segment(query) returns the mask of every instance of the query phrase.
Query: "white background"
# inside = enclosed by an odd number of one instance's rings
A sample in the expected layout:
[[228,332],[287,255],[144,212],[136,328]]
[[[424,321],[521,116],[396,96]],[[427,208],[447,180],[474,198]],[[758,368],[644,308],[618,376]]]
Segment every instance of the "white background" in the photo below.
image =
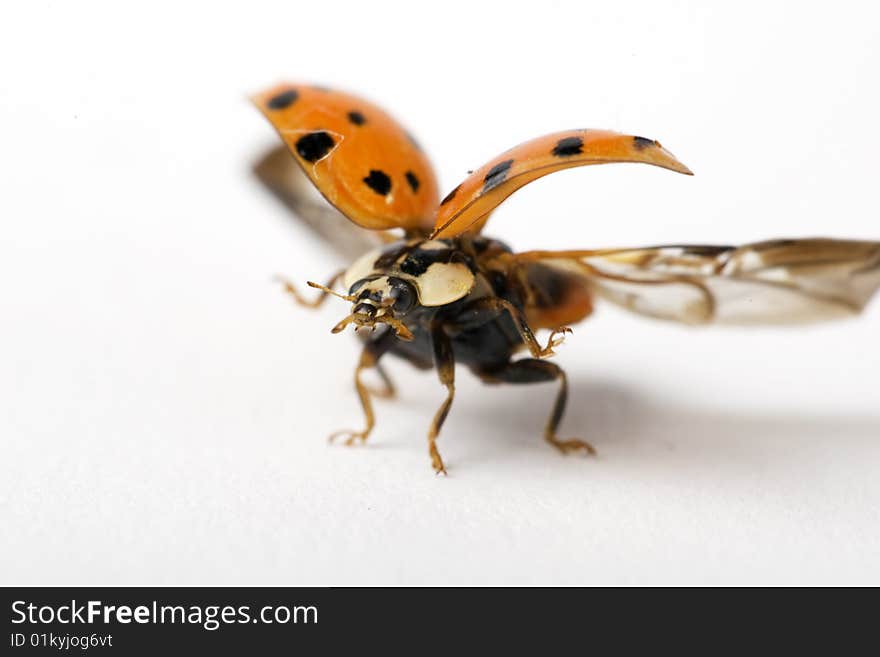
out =
[[852,322],[795,330],[696,330],[655,323],[606,308],[576,330],[558,354],[573,383],[563,433],[588,438],[600,451],[598,459],[560,456],[539,438],[554,386],[485,388],[459,369],[459,394],[440,440],[450,477],[435,477],[426,454],[425,430],[444,393],[434,377],[390,361],[402,399],[378,405],[379,427],[366,448],[328,447],[326,433],[362,422],[350,381],[358,346],[350,335],[332,336],[328,330],[347,310],[341,301],[314,313],[294,307],[270,280],[273,273],[320,280],[343,263],[258,186],[248,167],[276,137],[245,96],[280,80],[305,80],[356,91],[389,108],[417,134],[437,165],[443,193],[489,157],[531,136],[570,127],[610,128],[658,139],[697,173],[692,179],[650,167],[622,165],[565,171],[522,190],[495,215],[490,231],[519,248],[583,248],[677,242],[732,243],[819,234],[880,240],[877,186],[880,44],[877,18],[870,3],[585,3],[335,3],[290,1],[240,4],[6,3],[0,18],[0,289],[3,295],[0,358],[1,579],[3,583],[353,584],[880,583],[880,393],[878,387],[880,303]]

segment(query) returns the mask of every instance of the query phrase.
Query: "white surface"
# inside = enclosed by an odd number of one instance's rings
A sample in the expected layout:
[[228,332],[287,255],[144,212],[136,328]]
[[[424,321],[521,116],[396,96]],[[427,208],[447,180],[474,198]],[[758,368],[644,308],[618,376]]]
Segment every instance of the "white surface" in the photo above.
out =
[[572,377],[572,395],[563,433],[587,436],[600,450],[599,459],[562,458],[538,438],[555,389],[544,386],[485,388],[459,369],[459,394],[440,441],[451,476],[434,477],[426,454],[425,429],[444,392],[433,377],[390,363],[403,391],[399,403],[378,403],[378,430],[366,449],[330,448],[323,438],[332,429],[358,426],[362,417],[349,381],[357,350],[351,335],[332,336],[328,328],[346,312],[340,301],[314,314],[291,306],[269,277],[322,278],[342,263],[252,181],[247,167],[275,135],[244,96],[280,79],[311,80],[364,93],[404,119],[432,154],[445,192],[487,158],[528,137],[568,127],[612,128],[659,139],[697,173],[693,179],[648,167],[620,165],[561,172],[518,193],[495,217],[490,231],[520,248],[585,247],[680,242],[743,242],[772,237],[824,235],[878,239],[878,20],[870,3],[732,5],[711,10],[700,4],[527,2],[514,9],[445,2],[431,13],[370,3],[249,3],[239,10],[178,4],[159,9],[42,2],[6,7],[0,25],[0,181],[2,322],[0,392],[2,583],[210,583],[311,584],[380,583],[880,583],[880,393],[878,387],[880,304],[855,321],[806,330],[698,331],[653,323],[606,308],[572,335],[558,357]]

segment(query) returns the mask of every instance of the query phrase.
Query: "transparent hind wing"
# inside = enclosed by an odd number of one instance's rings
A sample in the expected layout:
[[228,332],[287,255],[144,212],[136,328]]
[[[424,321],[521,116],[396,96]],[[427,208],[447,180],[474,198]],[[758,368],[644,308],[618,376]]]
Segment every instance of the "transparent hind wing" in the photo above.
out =
[[863,309],[880,286],[880,242],[827,239],[773,240],[736,247],[722,246],[660,246],[647,248],[552,252],[525,252],[514,257],[522,261],[539,261],[551,266],[579,273],[585,285],[597,296],[638,314],[688,324],[767,325],[812,323],[856,315]]

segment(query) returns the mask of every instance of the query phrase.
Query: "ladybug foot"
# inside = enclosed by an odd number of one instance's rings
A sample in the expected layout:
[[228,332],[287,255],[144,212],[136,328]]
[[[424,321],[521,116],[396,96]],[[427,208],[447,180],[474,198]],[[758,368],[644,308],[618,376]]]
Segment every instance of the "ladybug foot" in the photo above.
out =
[[572,333],[572,329],[568,327],[560,327],[552,332],[545,347],[540,353],[539,357],[545,358],[555,355],[554,348],[559,346],[564,342],[566,334]]
[[429,452],[431,459],[433,468],[436,474],[448,475],[443,462],[443,461],[435,444],[432,441],[429,446]]
[[582,440],[576,439],[560,440],[554,436],[547,437],[547,441],[562,453],[565,454],[572,452],[582,451],[590,455],[596,455],[596,451],[594,447],[588,443]]
[[369,431],[364,431],[358,432],[350,430],[342,430],[333,433],[328,438],[328,442],[332,443],[339,439],[344,439],[343,445],[348,446],[353,446],[359,443],[364,445],[370,433]]

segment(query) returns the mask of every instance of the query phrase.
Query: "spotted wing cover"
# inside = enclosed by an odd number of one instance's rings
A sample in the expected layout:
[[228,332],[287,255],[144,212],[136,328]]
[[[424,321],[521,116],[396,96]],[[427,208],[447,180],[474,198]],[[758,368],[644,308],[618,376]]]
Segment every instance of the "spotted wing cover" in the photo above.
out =
[[253,101],[276,129],[300,166],[325,198],[353,222],[365,228],[376,230],[400,228],[423,233],[430,231],[439,195],[433,170],[427,157],[402,126],[380,108],[356,96],[301,84],[281,84],[254,96]]
[[350,221],[323,198],[291,155],[287,147],[281,144],[262,155],[254,164],[253,171],[256,176],[276,198],[292,211],[298,220],[304,223],[343,257],[350,261],[381,245],[384,239],[399,239],[390,233],[379,231],[367,231]]
[[638,314],[690,324],[758,325],[763,324],[804,324],[855,315],[863,309],[880,286],[880,242],[839,240],[819,238],[769,241],[736,247],[696,246],[665,246],[646,248],[575,252],[528,252],[515,256],[523,262],[537,261],[572,272],[579,272],[585,285],[598,296]]
[[471,174],[442,200],[437,213],[433,237],[447,238],[467,232],[479,232],[491,212],[517,189],[545,175],[571,167],[618,162],[646,163],[690,175],[690,171],[656,141],[640,137],[599,130],[573,130],[546,135],[521,144],[494,158]]

